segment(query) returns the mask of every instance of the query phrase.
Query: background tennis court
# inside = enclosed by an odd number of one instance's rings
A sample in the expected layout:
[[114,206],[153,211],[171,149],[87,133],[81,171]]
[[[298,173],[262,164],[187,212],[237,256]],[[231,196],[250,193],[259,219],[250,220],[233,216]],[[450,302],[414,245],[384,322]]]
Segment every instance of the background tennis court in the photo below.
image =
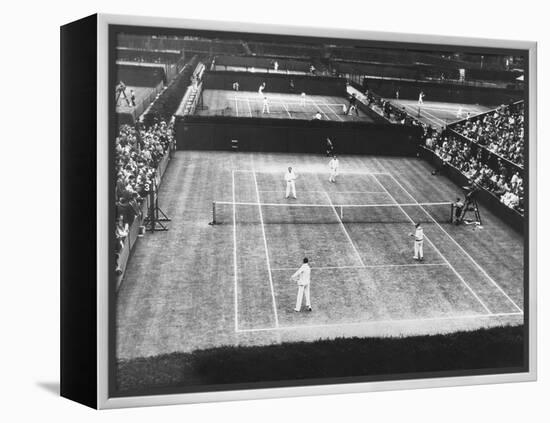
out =
[[343,111],[343,105],[348,106],[349,101],[341,97],[317,95],[306,95],[304,103],[300,94],[293,94],[264,92],[268,99],[270,114],[262,113],[263,103],[263,97],[256,91],[234,91],[207,89],[202,92],[202,106],[197,109],[196,114],[205,116],[221,115],[239,117],[262,117],[288,119],[297,119],[312,120],[317,113],[321,114],[322,120],[343,121],[354,121],[373,122],[371,118],[361,111],[347,115]]
[[462,104],[443,102],[426,101],[419,107],[417,100],[407,100],[387,99],[391,103],[400,109],[404,109],[409,114],[415,117],[424,123],[435,128],[439,128],[444,127],[454,122],[465,119],[469,116],[474,116],[488,111],[496,107],[490,107],[478,104]]

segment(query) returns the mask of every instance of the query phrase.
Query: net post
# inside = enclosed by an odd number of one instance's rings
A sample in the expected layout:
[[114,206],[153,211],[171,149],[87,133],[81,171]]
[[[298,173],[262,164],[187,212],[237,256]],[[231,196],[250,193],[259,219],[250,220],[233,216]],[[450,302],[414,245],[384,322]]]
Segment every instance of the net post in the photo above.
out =
[[212,203],[212,221],[208,224],[213,225],[217,224],[216,223],[216,206],[215,208],[216,203],[214,200]]

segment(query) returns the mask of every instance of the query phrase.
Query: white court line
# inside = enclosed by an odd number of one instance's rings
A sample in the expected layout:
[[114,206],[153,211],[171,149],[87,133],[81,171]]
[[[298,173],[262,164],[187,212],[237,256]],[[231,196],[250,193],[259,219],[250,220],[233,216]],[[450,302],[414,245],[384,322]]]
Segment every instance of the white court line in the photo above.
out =
[[448,122],[444,119],[438,117],[424,110],[424,108],[422,108],[422,110],[425,114],[430,116],[434,118],[434,120],[438,120],[442,122],[446,125],[447,123]]
[[[422,106],[423,108],[432,110],[451,111],[455,111],[459,109],[459,106],[455,107],[435,106],[430,104],[424,103]],[[400,103],[404,105],[406,104],[411,106],[415,104],[414,102],[410,103]]]
[[379,325],[381,326],[386,325],[408,323],[415,323],[435,321],[474,319],[494,318],[505,317],[520,316],[524,313],[515,312],[510,313],[491,313],[483,314],[483,313],[467,315],[457,315],[433,317],[404,319],[384,320],[377,320],[361,322],[331,323],[323,324],[305,325],[283,326],[263,328],[243,329],[236,331],[239,333],[291,330],[308,330],[314,328],[342,327],[357,326]]
[[279,104],[281,104],[287,113],[290,118],[292,119],[293,117],[286,106],[284,102],[280,101],[279,100]]
[[[258,174],[267,174],[280,173],[284,174],[286,167],[282,166],[283,170],[266,170],[258,171],[251,169],[235,169],[234,172],[247,172],[251,173],[254,172]],[[368,176],[371,175],[391,175],[386,172],[375,172],[353,171],[339,171],[338,174],[360,175]],[[317,170],[302,170],[298,173],[303,174],[325,174],[329,172]]]
[[429,106],[425,106],[424,104],[420,107],[421,111],[421,115],[423,112],[425,115],[430,116],[433,118],[432,121],[440,121],[444,124],[446,124],[446,121],[443,119],[436,116],[429,112],[425,110],[428,109],[432,110],[431,109]]
[[[460,109],[460,106],[456,107],[445,107],[425,105],[423,107],[430,110],[435,110],[447,112],[454,114]],[[462,105],[462,108],[463,112],[474,112],[478,114],[479,114],[491,111],[491,109],[487,109],[486,111],[482,111],[482,110],[473,106]]]
[[[428,237],[427,235],[423,235],[430,244],[431,244],[434,249],[453,271],[466,287],[483,307],[488,313],[492,313],[486,305],[466,282],[462,277],[435,245]],[[379,178],[374,177],[383,189],[387,192],[389,197],[397,204],[398,204],[394,197],[389,193],[385,187],[378,179]],[[411,222],[413,224],[415,223],[406,211],[399,205],[400,209]],[[426,214],[427,212],[423,207],[422,209]]]
[[412,107],[414,106],[405,105],[405,108],[410,110],[409,114],[417,119],[423,118],[439,126],[443,125],[437,121],[441,119],[433,119],[427,116],[429,114],[426,112],[423,113],[423,109],[421,107],[420,110],[420,117],[418,114],[418,108],[421,106]]
[[325,116],[327,120],[333,120],[329,118],[327,114],[323,111],[313,99],[310,99],[310,103],[311,101],[315,107]]
[[332,113],[336,115],[337,118],[341,121],[345,120],[343,119],[334,111],[330,105],[325,102],[323,102],[324,105],[330,109]]
[[[233,206],[233,239],[234,249],[233,253],[234,259],[234,313],[235,331],[238,331],[238,284],[237,261],[237,250],[236,213],[236,208],[237,207]],[[235,173],[236,172],[232,171],[232,192],[233,200],[237,199],[236,198],[235,193]]]
[[[328,106],[339,107],[341,108],[345,103],[323,103]],[[302,101],[286,101],[285,103],[288,105],[302,105]],[[254,102],[259,102],[258,98],[256,97],[243,97],[243,101],[245,99],[250,101],[251,100]],[[271,93],[270,98],[276,99],[279,101],[285,97],[274,97]]]
[[[425,103],[421,106],[424,108],[432,110],[437,110],[455,112],[460,108],[460,105],[454,106],[437,106],[429,103]],[[478,110],[473,107],[469,107],[465,105],[462,105],[462,109],[466,111],[469,111]],[[400,103],[404,105],[406,104],[411,105],[415,104],[414,102],[412,103]]]
[[341,194],[339,193],[346,194],[376,194],[374,193],[387,194],[383,191],[337,191],[333,193],[336,194]]
[[[333,204],[332,202],[329,204],[309,203],[311,204],[303,203],[269,203],[247,202],[239,202],[215,201],[215,204],[220,205],[256,206],[269,206],[302,207],[331,208],[339,207],[354,208],[384,207],[394,207],[417,206],[421,204],[417,203],[396,203],[393,198],[394,203],[366,204]],[[427,203],[421,203],[425,206],[436,206],[445,205],[450,206],[452,202]]]
[[[276,327],[278,327],[279,323],[276,302],[271,268],[266,235],[265,230],[261,205],[258,205],[259,212],[264,244],[268,272],[271,291],[273,307],[274,314]],[[261,201],[257,182],[256,173],[253,173],[255,187],[258,201],[259,202]]]
[[[456,116],[456,112],[458,112],[459,108],[442,108],[425,106],[424,104],[423,109],[433,110],[436,111],[440,111]],[[474,112],[478,113],[480,111],[477,109],[463,107],[462,110],[464,114],[470,112]]]
[[328,193],[325,190],[325,193],[330,204],[345,234],[353,249],[354,250],[357,257],[362,266],[364,267],[365,265],[356,247],[347,231],[347,230],[340,217],[334,206],[330,197]]
[[[337,194],[373,194],[377,193],[382,194],[386,194],[386,192],[382,191],[337,191],[332,193]],[[325,190],[310,190],[306,191],[304,190],[299,191],[302,193],[324,193],[327,191]],[[284,188],[280,190],[260,190],[260,192],[267,192],[265,193],[274,192],[286,192]]]
[[424,116],[421,114],[419,118],[418,115],[418,109],[415,109],[411,106],[405,104],[399,103],[402,105],[407,109],[410,109],[409,114],[410,115],[415,118],[418,119],[422,118],[423,117],[427,120],[431,122],[437,124],[435,125],[441,126],[441,124],[434,120],[426,116]]
[[[424,267],[443,266],[447,267],[447,263],[417,263],[415,264],[394,264],[372,265],[367,265],[345,266],[323,266],[317,267],[312,265],[312,270],[327,270],[350,269],[355,269],[378,268],[387,268],[410,267]],[[295,268],[287,267],[282,268],[272,268],[272,271],[290,271],[295,270]]]
[[[512,303],[519,312],[523,313],[523,311],[506,293],[488,274],[473,258],[470,254],[468,254],[462,246],[444,229],[439,224],[422,206],[420,206],[424,211],[434,222],[453,242],[473,263],[502,294]],[[403,186],[394,176],[390,174],[392,178],[410,198],[418,204],[420,204]]]
[[246,99],[247,101],[247,105],[249,113],[249,117],[252,117],[252,111],[250,103],[250,101],[247,97]]

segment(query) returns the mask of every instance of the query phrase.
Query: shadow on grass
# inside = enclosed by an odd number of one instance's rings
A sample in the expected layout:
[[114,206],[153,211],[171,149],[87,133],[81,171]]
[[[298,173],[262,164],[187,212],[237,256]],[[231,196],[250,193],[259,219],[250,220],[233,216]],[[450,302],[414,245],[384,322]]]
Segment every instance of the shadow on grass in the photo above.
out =
[[401,338],[343,338],[310,342],[286,343],[266,346],[240,347],[231,346],[196,351],[192,353],[178,353],[119,361],[117,365],[117,384],[119,393],[128,392],[146,392],[150,390],[181,387],[193,388],[208,385],[277,382],[282,383],[308,379],[374,377],[383,380],[391,375],[395,378],[428,377],[444,376],[442,372],[453,372],[457,375],[472,374],[483,374],[525,371],[523,326],[499,327],[441,335],[418,336]]

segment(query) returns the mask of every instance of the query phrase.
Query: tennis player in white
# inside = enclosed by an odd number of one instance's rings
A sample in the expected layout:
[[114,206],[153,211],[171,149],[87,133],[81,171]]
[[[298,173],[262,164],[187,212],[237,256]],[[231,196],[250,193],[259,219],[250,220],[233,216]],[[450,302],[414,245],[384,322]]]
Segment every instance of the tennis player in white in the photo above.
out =
[[424,237],[423,230],[420,223],[415,224],[415,230],[414,235],[412,232],[408,235],[414,237],[414,255],[413,259],[422,261],[423,259],[423,241]]
[[310,292],[311,269],[308,263],[308,258],[304,258],[302,266],[291,276],[291,280],[297,283],[298,287],[298,291],[297,296],[296,305],[294,309],[295,312],[300,312],[304,293],[305,293],[306,305],[306,311],[312,311],[311,305]]
[[307,93],[303,92],[301,94],[301,104],[300,102],[301,107],[305,107],[306,105],[306,94]]
[[264,81],[259,87],[258,92],[261,97],[264,97],[263,89],[264,90],[266,86],[266,84]]
[[293,198],[296,199],[296,186],[295,188],[296,175],[292,168],[293,167],[288,167],[288,171],[285,173],[286,191],[285,198],[289,198],[290,194],[292,193]]
[[333,155],[332,158],[329,163],[330,174],[329,179],[330,182],[335,183],[336,181],[336,176],[338,175],[339,163],[339,162],[335,155]]
[[269,108],[269,104],[267,96],[264,96],[263,101],[262,114],[266,114],[265,113],[269,114],[270,112]]

